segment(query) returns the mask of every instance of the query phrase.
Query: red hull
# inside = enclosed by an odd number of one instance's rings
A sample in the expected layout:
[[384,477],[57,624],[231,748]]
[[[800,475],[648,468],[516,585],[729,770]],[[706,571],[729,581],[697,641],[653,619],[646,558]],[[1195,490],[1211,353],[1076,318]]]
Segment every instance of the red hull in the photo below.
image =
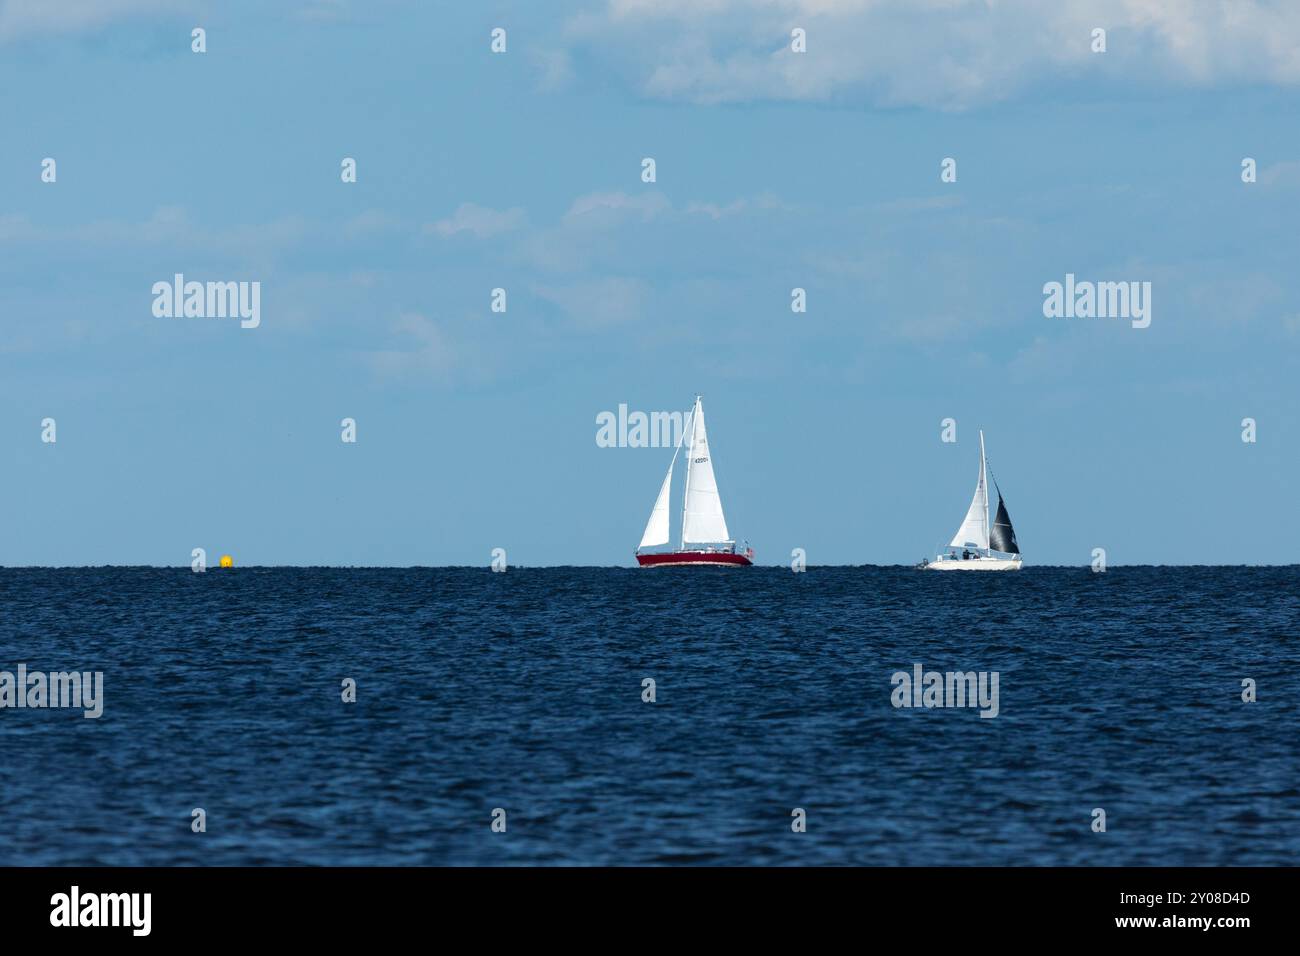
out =
[[723,566],[752,566],[751,554],[745,554],[714,551],[678,551],[680,552],[636,554],[639,565],[643,567],[708,565]]

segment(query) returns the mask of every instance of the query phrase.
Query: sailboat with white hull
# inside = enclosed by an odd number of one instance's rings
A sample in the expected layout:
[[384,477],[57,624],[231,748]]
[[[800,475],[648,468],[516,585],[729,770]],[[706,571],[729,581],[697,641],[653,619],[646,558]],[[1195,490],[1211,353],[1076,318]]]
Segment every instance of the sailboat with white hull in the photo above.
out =
[[[715,478],[704,421],[701,398],[697,396],[688,423],[676,448],[636,553],[639,565],[643,567],[674,566],[752,566],[753,552],[749,547],[740,552],[729,535]],[[680,547],[675,551],[655,552],[644,550],[666,544],[670,541],[670,505],[673,468],[684,443],[688,444]]]
[[932,562],[923,562],[922,567],[934,570],[979,570],[986,571],[1019,570],[1022,565],[1020,550],[1000,489],[994,481],[998,496],[998,507],[991,525],[989,520],[988,471],[982,430],[980,436],[980,466],[976,490],[964,521],[951,541],[945,554],[940,555]]

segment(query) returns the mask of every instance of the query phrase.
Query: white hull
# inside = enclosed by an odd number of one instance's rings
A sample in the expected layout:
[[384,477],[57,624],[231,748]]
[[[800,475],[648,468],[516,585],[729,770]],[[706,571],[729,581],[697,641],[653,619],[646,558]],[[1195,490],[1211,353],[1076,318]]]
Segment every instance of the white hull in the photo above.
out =
[[969,559],[953,558],[946,556],[941,556],[934,561],[927,564],[925,569],[944,571],[1003,571],[1020,570],[1022,566],[1022,560],[1018,558],[998,558],[980,555]]

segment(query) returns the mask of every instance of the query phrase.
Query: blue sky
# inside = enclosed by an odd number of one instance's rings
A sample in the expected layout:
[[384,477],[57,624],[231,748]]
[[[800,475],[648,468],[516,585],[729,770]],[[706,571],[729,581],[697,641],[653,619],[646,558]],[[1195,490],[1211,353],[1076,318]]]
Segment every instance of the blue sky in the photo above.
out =
[[[1100,546],[1111,563],[1295,563],[1300,320],[1294,247],[1300,184],[1300,13],[1257,5],[1174,4],[870,4],[847,0],[517,3],[39,3],[7,0],[0,16],[0,565],[187,564],[194,546],[250,564],[485,565],[500,546],[514,565],[630,563],[671,451],[597,447],[596,416],[607,409],[683,409],[702,391],[728,524],[770,564],[803,547],[810,563],[912,563],[948,540],[970,502],[980,427],[1029,564],[1087,564]],[[262,282],[262,325],[153,316],[151,285],[180,271],[190,279]],[[1065,277],[1152,282],[1152,323],[1043,317],[1043,286]],[[795,26],[808,30],[808,53],[787,49]],[[357,419],[357,444],[339,441],[343,417]],[[358,182],[340,182],[342,157],[357,159]],[[808,312],[791,313],[791,288],[807,289]],[[958,443],[939,441],[943,418],[958,420]],[[507,289],[507,313],[488,310],[493,287]],[[192,27],[207,29],[207,53],[190,52]],[[1108,29],[1105,54],[1090,51],[1092,27]],[[957,183],[940,182],[942,158],[957,159]],[[488,50],[495,26],[507,29],[507,53]],[[1241,442],[1242,418],[1258,420],[1258,442]],[[57,420],[57,444],[41,443],[43,418]],[[1242,158],[1257,160],[1258,182],[1241,182]],[[57,160],[57,183],[41,182],[42,158]],[[641,182],[641,158],[656,159],[657,182]]]

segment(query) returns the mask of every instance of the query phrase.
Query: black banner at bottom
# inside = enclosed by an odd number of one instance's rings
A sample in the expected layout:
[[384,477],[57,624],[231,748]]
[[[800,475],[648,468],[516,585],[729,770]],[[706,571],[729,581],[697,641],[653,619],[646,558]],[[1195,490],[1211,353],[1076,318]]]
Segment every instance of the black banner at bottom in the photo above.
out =
[[1175,869],[953,868],[841,869],[684,868],[680,869],[258,868],[0,868],[0,920],[6,939],[67,936],[79,943],[152,938],[172,943],[283,940],[299,943],[398,940],[419,932],[465,932],[486,940],[600,939],[609,946],[620,938],[668,941],[676,931],[766,942],[841,931],[875,939],[922,935],[934,939],[1040,938],[1050,935],[1188,939],[1194,935],[1230,945],[1254,931],[1283,929],[1295,874],[1289,869]]

